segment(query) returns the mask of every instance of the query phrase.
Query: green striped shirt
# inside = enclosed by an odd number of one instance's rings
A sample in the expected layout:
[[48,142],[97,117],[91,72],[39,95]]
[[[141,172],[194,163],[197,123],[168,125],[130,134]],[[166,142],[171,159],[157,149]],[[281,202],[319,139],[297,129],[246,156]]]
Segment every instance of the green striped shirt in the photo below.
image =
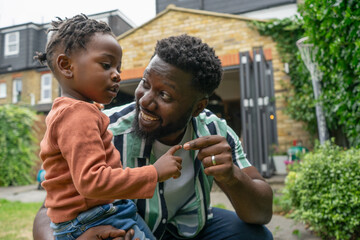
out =
[[[212,213],[210,205],[210,193],[213,181],[213,177],[205,175],[203,167],[201,163],[197,158],[197,151],[193,151],[191,155],[194,161],[194,184],[195,192],[176,214],[173,218],[168,219],[167,214],[167,209],[164,197],[164,183],[158,183],[152,199],[140,199],[134,200],[137,205],[139,213],[144,219],[157,238],[160,239],[166,229],[177,236],[188,238],[196,236],[204,226],[207,219],[212,217]],[[147,144],[146,139],[141,138],[136,135],[132,128],[135,115],[135,102],[129,104],[103,111],[110,117],[110,123],[109,128],[113,133],[114,137],[113,141],[116,148],[120,151],[123,167],[140,167],[146,165],[153,164],[156,160],[151,151],[152,147],[151,144]],[[232,149],[232,155],[234,164],[241,168],[243,168],[251,166],[244,153],[239,139],[235,132],[227,125],[225,120],[219,118],[209,111],[205,109],[198,117],[192,118],[192,125],[194,129],[192,139],[203,136],[214,135],[220,135],[225,137]]]

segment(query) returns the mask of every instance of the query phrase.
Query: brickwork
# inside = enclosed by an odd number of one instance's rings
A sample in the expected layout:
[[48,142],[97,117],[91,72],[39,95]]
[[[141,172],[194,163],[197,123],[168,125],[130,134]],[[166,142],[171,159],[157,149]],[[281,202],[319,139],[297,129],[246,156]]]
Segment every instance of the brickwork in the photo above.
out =
[[[4,74],[0,75],[0,83],[6,82],[7,86],[7,91],[6,98],[0,98],[0,104],[12,103],[12,98],[13,94],[12,92],[13,80],[17,78],[22,79],[22,87],[21,100],[19,104],[31,105],[31,96],[33,96],[35,100],[35,104],[38,104],[41,98],[41,75],[45,73],[49,73],[49,71],[43,72],[39,72],[34,70],[25,71],[16,73],[12,73]],[[59,94],[59,87],[58,83],[53,76],[52,83],[52,99],[55,99]]]
[[122,68],[124,72],[131,69],[141,71],[148,63],[154,51],[154,47],[157,40],[166,37],[186,33],[200,38],[214,48],[217,55],[222,56],[230,54],[235,54],[241,51],[251,51],[253,47],[261,46],[264,49],[271,52],[272,61],[273,65],[276,103],[277,107],[277,116],[278,138],[280,147],[280,151],[284,151],[291,146],[293,140],[301,140],[305,146],[309,146],[309,135],[304,129],[303,124],[290,119],[283,111],[286,104],[283,98],[283,92],[288,90],[283,88],[282,82],[289,83],[289,78],[284,72],[284,66],[276,49],[276,43],[269,37],[262,36],[255,30],[250,27],[249,22],[251,20],[241,17],[227,14],[223,14],[173,7],[169,8],[147,23],[135,29],[129,31],[118,37],[118,40],[123,49],[123,64]]

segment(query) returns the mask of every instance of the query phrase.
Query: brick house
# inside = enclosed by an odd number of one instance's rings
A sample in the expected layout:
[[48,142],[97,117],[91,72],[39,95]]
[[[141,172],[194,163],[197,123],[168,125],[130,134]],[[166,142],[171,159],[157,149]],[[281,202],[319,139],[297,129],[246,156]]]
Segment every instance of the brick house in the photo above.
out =
[[152,55],[157,40],[168,36],[186,33],[200,38],[214,48],[217,55],[221,58],[224,71],[223,81],[215,93],[222,99],[225,113],[225,118],[237,132],[239,136],[244,137],[245,131],[240,130],[244,127],[241,116],[249,106],[244,103],[249,99],[242,99],[240,85],[240,72],[241,62],[239,53],[249,51],[250,59],[254,58],[253,49],[261,47],[266,61],[272,64],[271,74],[273,78],[273,88],[276,105],[276,109],[272,117],[276,124],[276,141],[282,152],[292,146],[293,140],[301,140],[305,146],[309,143],[309,135],[304,129],[303,124],[290,119],[283,111],[286,103],[282,97],[282,92],[287,91],[280,82],[288,82],[289,78],[284,71],[284,65],[281,61],[276,48],[276,43],[269,37],[262,36],[255,30],[250,27],[249,23],[252,19],[230,14],[217,13],[208,11],[188,9],[170,5],[154,18],[139,27],[130,30],[118,37],[118,41],[123,49],[123,58],[121,92],[118,96],[133,96],[134,91]]
[[[284,89],[282,82],[289,82],[289,78],[286,74],[284,65],[281,61],[276,48],[276,43],[269,37],[262,36],[255,30],[251,28],[249,23],[254,19],[238,15],[177,7],[170,5],[151,20],[136,28],[125,18],[114,20],[108,22],[113,30],[118,36],[118,41],[123,49],[122,81],[120,91],[117,98],[108,107],[132,101],[135,89],[141,78],[144,70],[153,54],[156,41],[165,37],[186,33],[200,38],[214,48],[221,60],[224,71],[223,81],[215,93],[217,98],[213,99],[212,111],[221,108],[219,114],[227,120],[229,124],[241,137],[250,162],[257,158],[266,159],[270,155],[269,146],[273,144],[278,145],[280,151],[284,152],[291,146],[294,140],[300,140],[306,147],[310,147],[309,134],[305,131],[302,123],[294,121],[284,113],[285,102],[281,95],[289,89]],[[0,104],[11,103],[19,103],[31,105],[39,112],[47,113],[51,107],[52,100],[59,95],[59,86],[47,68],[34,63],[32,59],[33,53],[39,50],[43,51],[46,43],[46,36],[43,31],[49,26],[30,23],[0,29]],[[253,73],[258,60],[267,66],[263,74],[270,76],[272,85],[265,88],[271,91],[273,96],[245,96],[243,84],[246,78],[244,71],[246,65]],[[17,32],[26,36],[16,42],[19,47],[16,54],[6,56],[5,47],[14,48],[9,42],[5,34]],[[257,123],[251,117],[255,114],[251,111],[256,107],[260,117],[266,121]],[[262,123],[270,124],[272,129],[260,132],[252,132],[248,129],[262,129]],[[106,13],[96,14],[92,17],[101,16],[112,17],[117,14],[112,11]],[[249,143],[249,136],[258,136],[252,147]],[[272,131],[272,139],[266,142],[260,140],[269,134]],[[257,166],[252,162],[259,170],[263,169],[264,160],[260,160]],[[259,156],[255,157],[253,150],[263,152],[263,157]],[[265,172],[270,168],[266,160]],[[120,28],[120,32],[115,32],[116,28]],[[14,63],[23,63],[19,67]]]

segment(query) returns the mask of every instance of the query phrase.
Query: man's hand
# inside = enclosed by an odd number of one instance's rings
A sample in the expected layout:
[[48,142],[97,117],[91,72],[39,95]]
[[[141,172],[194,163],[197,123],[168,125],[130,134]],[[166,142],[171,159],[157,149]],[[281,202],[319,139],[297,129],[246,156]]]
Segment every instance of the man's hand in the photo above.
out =
[[198,158],[202,163],[205,169],[204,172],[208,175],[214,176],[214,179],[218,182],[228,184],[232,180],[234,173],[234,164],[233,164],[231,148],[225,138],[221,136],[216,135],[207,136],[198,138],[194,140],[188,142],[184,144],[183,148],[186,150],[199,150]]
[[103,226],[99,226],[91,228],[85,232],[79,237],[78,236],[77,240],[97,240],[110,238],[116,240],[130,240],[133,238],[134,234],[134,230],[132,229],[126,232],[125,230],[118,229],[110,225],[101,225]]
[[176,145],[172,147],[165,153],[165,154],[158,159],[156,161],[153,165],[156,169],[158,174],[158,182],[162,182],[172,177],[176,178],[180,177],[181,173],[182,165],[182,161],[181,157],[175,156],[174,155],[178,150],[182,148],[182,146],[180,145]]
[[204,167],[205,174],[213,176],[217,184],[225,193],[230,200],[239,218],[248,223],[259,224],[265,224],[270,221],[272,214],[272,199],[273,195],[271,187],[265,181],[255,167],[252,166],[241,169],[233,163],[231,148],[224,137],[215,135],[197,138],[184,144],[183,148],[187,150],[199,150],[198,159],[201,160]]

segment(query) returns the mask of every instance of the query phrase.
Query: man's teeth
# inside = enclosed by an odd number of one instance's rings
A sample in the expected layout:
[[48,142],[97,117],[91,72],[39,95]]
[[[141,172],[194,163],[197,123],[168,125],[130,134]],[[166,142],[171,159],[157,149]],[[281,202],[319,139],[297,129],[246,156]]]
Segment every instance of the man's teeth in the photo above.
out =
[[154,121],[159,119],[157,118],[155,118],[148,115],[142,112],[141,111],[141,115],[144,120],[149,120]]

